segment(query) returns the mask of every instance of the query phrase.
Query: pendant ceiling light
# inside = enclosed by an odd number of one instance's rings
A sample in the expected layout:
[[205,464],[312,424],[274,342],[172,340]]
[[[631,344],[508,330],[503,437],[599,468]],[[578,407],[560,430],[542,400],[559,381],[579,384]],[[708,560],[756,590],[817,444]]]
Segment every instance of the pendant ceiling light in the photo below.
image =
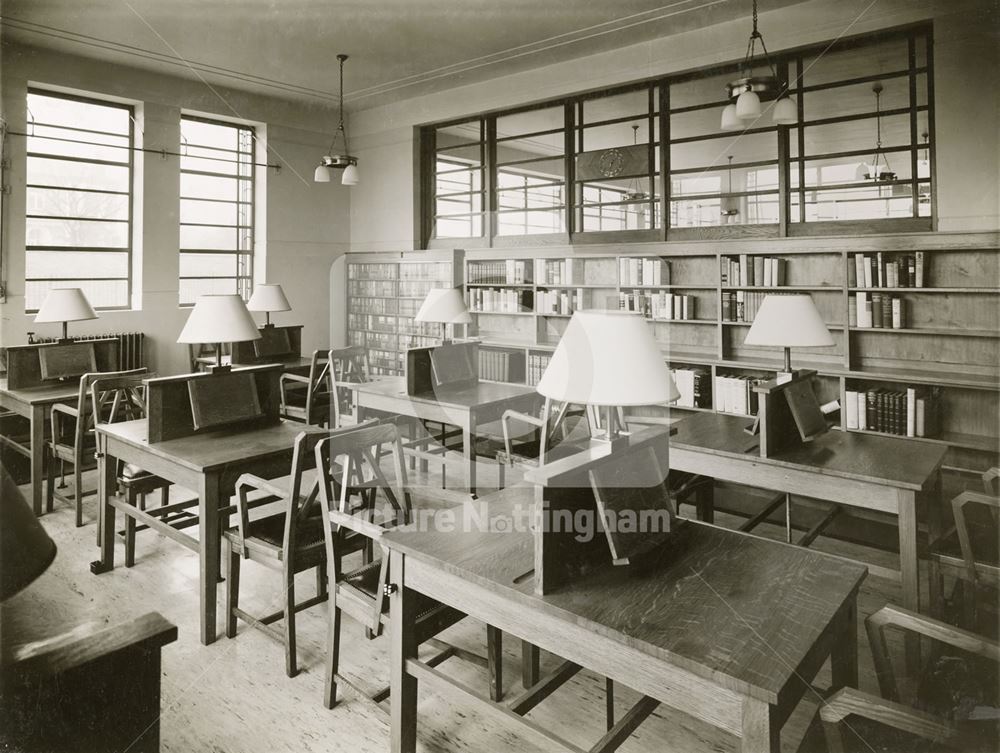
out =
[[[741,77],[727,84],[727,93],[731,102],[722,111],[721,126],[722,130],[741,130],[761,116],[761,102],[776,101],[772,113],[773,122],[786,125],[796,123],[798,119],[796,103],[788,95],[788,84],[779,79],[774,66],[769,57],[762,34],[758,31],[758,16],[757,1],[753,0],[753,29],[749,38],[745,57],[740,69]],[[753,64],[758,39],[764,56],[762,61],[768,68],[763,75],[754,75]]]
[[[344,100],[343,73],[344,63],[349,57],[345,54],[338,54],[337,58],[339,62],[339,123],[328,151],[314,171],[314,182],[330,182],[332,177],[332,169],[339,169],[344,170],[340,181],[344,185],[351,186],[359,184],[359,175],[357,167],[358,159],[349,153],[347,135],[344,125]],[[338,135],[342,141],[343,153],[335,153]]]
[[[649,200],[649,193],[645,190],[640,177],[634,177],[629,183],[627,190],[624,195],[624,199],[629,202],[643,202]],[[638,125],[632,125],[633,133],[633,146],[637,146],[637,132],[640,126]]]
[[[723,218],[731,218],[739,215],[739,199],[733,195],[732,174],[732,165],[733,157],[731,154],[728,158],[728,189],[727,194],[722,196],[720,202],[720,213]],[[726,222],[732,222],[732,220],[726,219]]]
[[857,180],[892,181],[896,179],[896,175],[890,168],[888,160],[882,149],[881,130],[880,96],[883,90],[881,82],[876,82],[871,89],[875,93],[876,107],[876,146],[871,164],[861,163],[857,169],[856,174]]

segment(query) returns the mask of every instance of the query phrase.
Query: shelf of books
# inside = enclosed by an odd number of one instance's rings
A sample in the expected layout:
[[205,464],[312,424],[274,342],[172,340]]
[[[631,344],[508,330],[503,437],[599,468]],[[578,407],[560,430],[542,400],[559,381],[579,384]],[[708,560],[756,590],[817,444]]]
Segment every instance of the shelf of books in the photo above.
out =
[[441,325],[415,322],[413,318],[427,294],[433,288],[461,285],[462,251],[446,252],[428,252],[363,254],[351,255],[347,262],[347,342],[352,345],[360,345],[366,348],[372,373],[376,375],[402,375],[405,370],[405,354],[407,349],[439,342]]
[[765,295],[778,292],[809,292],[834,338],[834,347],[794,350],[792,367],[818,370],[817,389],[821,402],[838,405],[840,430],[904,436],[951,446],[948,463],[970,469],[996,463],[1000,448],[1000,241],[996,232],[888,234],[880,236],[645,243],[610,246],[469,250],[465,262],[466,294],[474,321],[469,334],[481,338],[484,353],[495,349],[506,356],[491,361],[491,379],[536,384],[574,311],[581,309],[622,309],[642,312],[649,321],[682,395],[675,408],[754,415],[753,383],[770,377],[782,364],[778,349],[746,346],[743,340]]

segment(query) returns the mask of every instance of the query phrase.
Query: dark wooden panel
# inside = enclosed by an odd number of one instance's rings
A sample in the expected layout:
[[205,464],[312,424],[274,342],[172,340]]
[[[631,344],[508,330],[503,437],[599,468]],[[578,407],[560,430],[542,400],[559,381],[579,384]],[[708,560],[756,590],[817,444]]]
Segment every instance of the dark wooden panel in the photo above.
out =
[[[46,343],[6,347],[8,389],[15,390],[54,384],[53,382],[42,379],[39,351],[43,349],[58,349],[67,347],[58,343]],[[119,342],[114,337],[89,341],[85,341],[93,346],[95,354],[96,371],[116,371],[119,367]],[[76,347],[78,343],[73,342],[71,346]]]

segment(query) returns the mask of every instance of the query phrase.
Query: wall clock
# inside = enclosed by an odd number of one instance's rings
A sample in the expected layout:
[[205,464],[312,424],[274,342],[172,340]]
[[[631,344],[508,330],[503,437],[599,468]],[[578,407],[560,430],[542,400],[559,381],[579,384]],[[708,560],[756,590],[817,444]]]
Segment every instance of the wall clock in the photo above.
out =
[[625,157],[621,150],[613,148],[604,151],[601,156],[599,162],[599,170],[604,177],[613,178],[622,174],[625,163]]

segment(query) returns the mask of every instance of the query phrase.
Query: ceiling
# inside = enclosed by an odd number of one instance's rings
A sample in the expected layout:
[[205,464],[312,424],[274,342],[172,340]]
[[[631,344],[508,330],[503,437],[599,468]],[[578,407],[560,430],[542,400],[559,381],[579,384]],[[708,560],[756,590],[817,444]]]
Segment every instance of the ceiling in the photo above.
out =
[[[1,21],[5,39],[280,97],[335,102],[337,90],[337,52],[351,55],[345,67],[345,90],[348,109],[360,109],[488,79],[750,15],[751,0],[507,0],[85,0],[4,0]],[[765,0],[763,10],[773,10],[802,0]]]

